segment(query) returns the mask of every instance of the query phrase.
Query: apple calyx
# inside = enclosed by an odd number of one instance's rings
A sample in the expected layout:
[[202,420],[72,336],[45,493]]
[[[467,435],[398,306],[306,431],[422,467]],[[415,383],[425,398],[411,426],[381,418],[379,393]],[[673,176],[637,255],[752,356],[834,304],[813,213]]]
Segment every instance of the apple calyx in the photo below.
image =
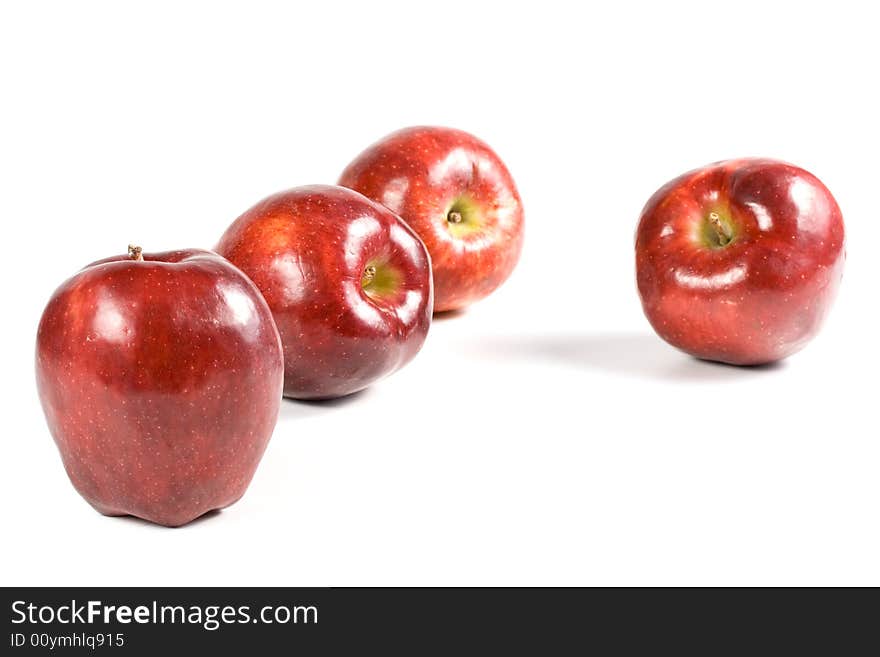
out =
[[722,248],[728,245],[733,239],[734,235],[733,231],[727,222],[722,219],[718,212],[710,211],[707,216],[707,222],[710,229],[706,231],[705,235],[707,243],[713,248]]
[[483,219],[481,208],[470,198],[466,196],[459,196],[450,205],[445,216],[446,224],[447,228],[453,237],[460,238],[464,238],[474,233],[480,232],[483,226]]
[[373,302],[381,302],[398,293],[403,279],[401,272],[384,260],[370,262],[364,269],[361,281],[363,291]]
[[376,266],[371,264],[365,267],[362,277],[362,286],[366,289],[375,277],[377,271]]
[[128,254],[132,260],[137,261],[143,261],[144,259],[142,253],[142,247],[131,244],[129,244],[128,249]]

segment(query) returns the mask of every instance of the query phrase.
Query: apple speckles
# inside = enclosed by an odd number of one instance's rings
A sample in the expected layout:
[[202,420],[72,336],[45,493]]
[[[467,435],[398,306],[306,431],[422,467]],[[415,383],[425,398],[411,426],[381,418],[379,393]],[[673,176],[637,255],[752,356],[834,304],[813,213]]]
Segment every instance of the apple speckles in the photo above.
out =
[[[250,281],[214,253],[194,251],[146,255],[141,263],[121,258],[109,259],[88,267],[59,288],[46,308],[38,333],[37,366],[38,385],[46,417],[73,485],[96,509],[111,515],[131,514],[166,525],[180,525],[213,508],[222,508],[240,497],[253,474],[277,417],[283,371],[279,338],[266,305]],[[240,323],[241,307],[230,310],[221,291],[231,286],[252,297],[259,321]],[[126,339],[120,344],[112,331],[91,331],[109,298],[120,317],[113,320]],[[253,413],[229,416],[230,399],[253,409]],[[228,444],[254,442],[242,457],[229,453]],[[220,321],[201,321],[206,316]]]
[[[485,143],[462,131],[435,127],[412,127],[393,133],[370,147],[355,159],[340,176],[340,184],[360,192],[378,202],[386,203],[413,228],[425,244],[432,258],[435,290],[434,311],[450,310],[463,307],[491,293],[508,278],[518,261],[523,242],[524,218],[520,197],[512,178],[501,160]],[[457,199],[468,198],[479,219],[472,230],[451,230],[447,219],[449,211]]]
[[[223,235],[216,249],[245,272],[262,292],[273,313],[282,338],[285,363],[285,395],[301,398],[332,398],[357,391],[408,362],[421,347],[431,320],[431,276],[427,253],[418,238],[391,211],[350,190],[338,187],[314,185],[279,193],[259,203],[238,218]],[[364,270],[369,260],[379,257],[402,274],[395,291],[383,297],[384,308],[366,296],[362,286]],[[418,297],[418,310],[402,318],[396,307],[411,303],[411,293]]]
[[[845,261],[842,216],[831,194],[814,176],[794,166],[771,160],[745,159],[724,162],[684,175],[664,186],[649,200],[640,218],[636,244],[637,283],[645,314],[661,336],[675,346],[698,357],[738,364],[751,364],[778,360],[798,350],[816,333],[835,295]],[[700,249],[682,239],[696,210],[712,203],[723,203],[736,227],[736,248]],[[743,267],[741,276],[729,275],[739,267]],[[670,234],[666,229],[669,225],[677,228]]]

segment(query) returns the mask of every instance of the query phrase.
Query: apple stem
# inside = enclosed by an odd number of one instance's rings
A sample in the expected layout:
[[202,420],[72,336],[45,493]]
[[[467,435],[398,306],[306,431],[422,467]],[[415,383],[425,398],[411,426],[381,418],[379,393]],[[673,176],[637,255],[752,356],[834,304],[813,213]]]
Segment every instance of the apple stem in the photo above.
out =
[[142,247],[130,244],[128,247],[128,254],[133,260],[138,261],[143,261],[144,259],[142,253]]
[[713,211],[709,213],[708,218],[709,222],[711,223],[717,234],[720,246],[723,246],[729,243],[732,238],[732,235],[729,230],[721,220],[719,214]]
[[463,219],[461,213],[456,211],[450,211],[447,216],[447,222],[455,224],[461,223]]
[[374,278],[376,274],[376,267],[373,265],[368,265],[364,270],[362,278],[362,286],[367,286]]

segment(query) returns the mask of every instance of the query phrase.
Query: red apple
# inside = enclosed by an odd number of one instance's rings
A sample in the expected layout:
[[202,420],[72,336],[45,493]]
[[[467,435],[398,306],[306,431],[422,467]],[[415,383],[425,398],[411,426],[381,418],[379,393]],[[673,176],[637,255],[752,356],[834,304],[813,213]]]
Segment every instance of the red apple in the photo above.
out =
[[769,159],[740,159],[721,162],[685,174],[666,184],[651,197],[641,214],[636,239],[637,284],[645,313],[656,332],[671,344],[699,358],[741,365],[763,364],[782,359],[802,348],[818,331],[836,296],[845,260],[843,219],[838,205],[826,187],[815,176],[793,165]]
[[422,347],[431,322],[432,290],[430,260],[423,244],[407,225],[386,208],[349,189],[323,185],[295,188],[265,199],[239,217],[223,235],[216,249],[254,280],[271,308],[281,335],[285,362],[284,395],[301,399],[325,399],[343,396],[360,390],[409,362]]
[[132,515],[167,526],[183,525],[207,512],[231,505],[244,494],[269,440],[279,412],[283,373],[281,343],[269,310],[256,287],[236,268],[213,252],[193,250],[146,254],[131,246],[129,256],[114,257],[93,263],[59,286],[43,313],[37,335],[36,370],[39,395],[50,428],[73,486],[96,510],[107,515]]
[[403,218],[423,240],[432,258],[435,290],[434,310],[438,312],[463,308],[491,293],[507,279],[518,261],[523,243],[524,219],[520,197],[510,173],[500,159],[485,143],[462,131],[437,127],[411,127],[391,134],[365,150],[343,172],[339,184],[351,188],[384,205]]

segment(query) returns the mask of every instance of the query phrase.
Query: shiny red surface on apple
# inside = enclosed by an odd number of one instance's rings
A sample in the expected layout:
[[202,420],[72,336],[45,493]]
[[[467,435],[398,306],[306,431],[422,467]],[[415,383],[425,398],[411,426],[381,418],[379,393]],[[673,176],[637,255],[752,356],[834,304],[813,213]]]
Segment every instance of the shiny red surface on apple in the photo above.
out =
[[401,216],[423,240],[432,258],[435,290],[434,308],[437,312],[463,308],[491,293],[508,278],[518,261],[523,244],[524,218],[521,199],[510,173],[497,155],[484,143],[470,134],[455,129],[435,127],[412,127],[393,133],[366,149],[342,173],[339,183],[362,193]]
[[669,343],[699,358],[743,365],[769,363],[798,351],[817,333],[834,300],[842,274],[845,257],[844,226],[839,206],[826,187],[813,175],[793,165],[769,159],[741,159],[722,162],[685,174],[660,188],[648,202],[640,217],[636,242],[637,284],[646,316],[659,335]]
[[39,324],[36,353],[37,386],[46,418],[73,486],[99,512],[109,515],[132,515],[167,526],[182,525],[207,512],[230,505],[244,494],[272,434],[280,406],[283,371],[281,344],[269,310],[255,286],[233,265],[209,251],[190,250],[142,255],[143,260],[122,256],[93,263],[62,284],[51,297]]
[[430,259],[421,241],[402,220],[384,207],[349,189],[322,184],[292,189],[267,198],[240,216],[223,235],[216,249],[244,271],[261,290],[272,311],[283,342],[285,366],[284,395],[302,399],[328,399],[356,392],[407,364],[421,348],[431,324],[432,290]]

